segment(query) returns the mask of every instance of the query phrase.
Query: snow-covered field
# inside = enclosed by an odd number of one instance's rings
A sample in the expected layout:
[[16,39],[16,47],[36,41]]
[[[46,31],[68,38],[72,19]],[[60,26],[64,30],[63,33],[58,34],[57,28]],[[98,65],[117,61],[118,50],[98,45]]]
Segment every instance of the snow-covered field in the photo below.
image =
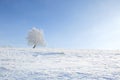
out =
[[23,49],[5,48],[0,48],[0,80],[120,80],[120,50],[73,50],[55,49]]

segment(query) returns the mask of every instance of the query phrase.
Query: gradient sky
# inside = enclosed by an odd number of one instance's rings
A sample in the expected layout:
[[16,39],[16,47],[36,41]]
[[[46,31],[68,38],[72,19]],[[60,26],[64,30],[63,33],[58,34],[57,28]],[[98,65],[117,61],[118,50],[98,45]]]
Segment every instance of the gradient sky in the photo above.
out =
[[1,46],[5,45],[10,45],[16,47],[28,47],[27,45],[27,41],[26,39],[28,31],[29,30],[33,27],[36,27],[41,29],[44,30],[44,35],[47,43],[47,47],[54,48],[60,48],[89,49],[120,49],[120,0],[0,0],[0,44]]

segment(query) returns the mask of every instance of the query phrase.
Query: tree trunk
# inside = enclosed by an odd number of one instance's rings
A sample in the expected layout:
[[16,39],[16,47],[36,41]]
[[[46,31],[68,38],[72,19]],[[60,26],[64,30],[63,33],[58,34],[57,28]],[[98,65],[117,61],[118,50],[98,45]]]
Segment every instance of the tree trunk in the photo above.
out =
[[35,45],[32,47],[35,48],[37,46]]

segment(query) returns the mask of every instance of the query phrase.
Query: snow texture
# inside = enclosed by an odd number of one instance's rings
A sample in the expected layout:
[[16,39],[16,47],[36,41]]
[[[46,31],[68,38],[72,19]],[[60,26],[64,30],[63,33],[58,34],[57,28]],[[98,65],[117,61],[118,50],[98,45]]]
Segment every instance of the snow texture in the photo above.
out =
[[120,51],[118,50],[73,50],[55,49],[24,49],[6,48],[1,48],[0,51],[0,80],[120,80]]

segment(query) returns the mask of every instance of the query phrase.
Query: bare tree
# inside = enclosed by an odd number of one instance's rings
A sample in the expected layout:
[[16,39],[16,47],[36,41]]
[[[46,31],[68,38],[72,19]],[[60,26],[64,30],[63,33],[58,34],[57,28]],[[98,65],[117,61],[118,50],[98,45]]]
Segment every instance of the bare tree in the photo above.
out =
[[43,31],[34,27],[35,28],[33,28],[28,32],[27,41],[28,39],[28,44],[33,46],[33,48],[34,48],[39,45],[42,46],[46,46],[45,41],[43,35]]

